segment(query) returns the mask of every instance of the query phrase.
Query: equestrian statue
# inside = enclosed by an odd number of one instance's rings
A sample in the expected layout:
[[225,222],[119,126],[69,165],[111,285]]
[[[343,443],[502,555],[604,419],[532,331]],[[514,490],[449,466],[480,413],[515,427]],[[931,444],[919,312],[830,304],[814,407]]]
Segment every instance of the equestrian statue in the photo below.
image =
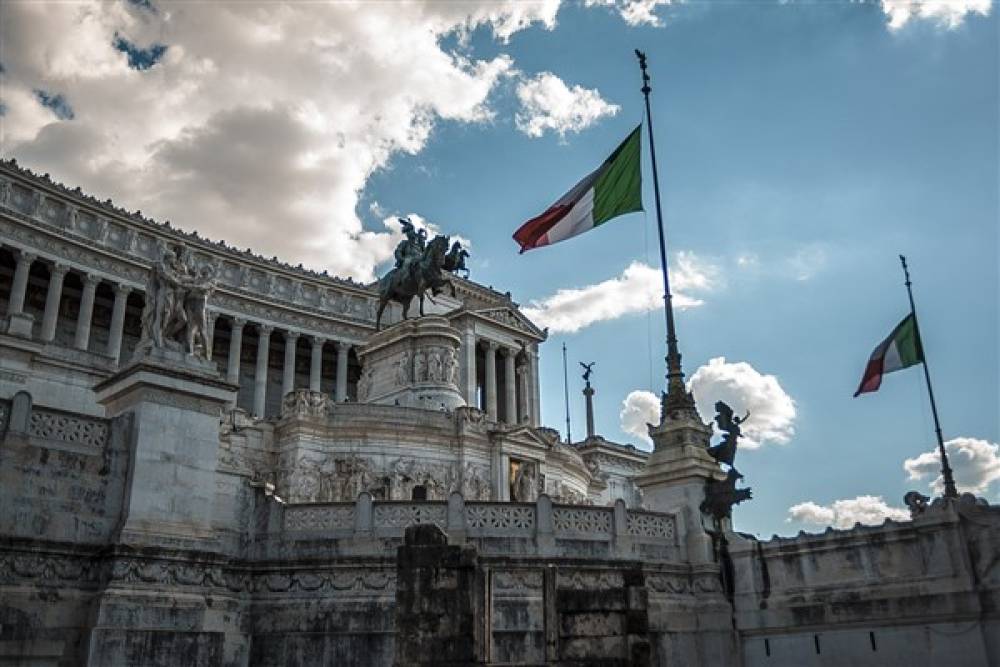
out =
[[397,245],[394,253],[395,265],[378,283],[379,303],[376,319],[376,330],[380,329],[381,317],[387,305],[391,302],[399,303],[402,307],[403,319],[407,319],[409,307],[414,297],[419,298],[419,315],[424,316],[424,298],[429,289],[431,298],[439,294],[447,287],[454,298],[457,294],[451,276],[463,271],[468,276],[465,260],[469,255],[459,241],[451,242],[449,236],[439,235],[428,241],[426,230],[416,228],[408,218],[399,218],[405,238]]

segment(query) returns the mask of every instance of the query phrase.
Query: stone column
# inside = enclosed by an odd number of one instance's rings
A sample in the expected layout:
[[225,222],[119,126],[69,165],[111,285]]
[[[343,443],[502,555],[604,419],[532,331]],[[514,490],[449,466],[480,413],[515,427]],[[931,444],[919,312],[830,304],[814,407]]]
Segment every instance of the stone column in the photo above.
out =
[[515,361],[516,349],[506,348],[504,356],[505,364],[504,388],[505,390],[505,415],[506,423],[511,424],[517,424],[516,386]]
[[227,383],[239,385],[239,376],[241,356],[242,338],[243,329],[246,322],[243,318],[232,318],[230,345],[228,354],[227,375]]
[[90,331],[93,312],[94,300],[97,286],[101,281],[101,277],[93,274],[86,274],[84,280],[84,287],[81,299],[79,314],[76,328],[74,346],[80,350],[86,351],[89,346]]
[[269,325],[258,325],[258,347],[257,352],[254,397],[254,417],[265,418],[266,400],[266,392],[269,352],[270,335],[274,328]]
[[531,401],[531,426],[540,426],[540,385],[537,344],[533,344],[528,350],[530,367],[529,377]]
[[300,334],[296,332],[289,331],[285,333],[285,347],[283,372],[282,393],[282,397],[295,390],[295,365],[297,341]]
[[54,340],[58,318],[64,279],[69,267],[60,263],[55,263],[50,270],[50,276],[41,331],[41,341],[50,342]]
[[467,406],[479,407],[476,401],[477,378],[476,359],[476,339],[473,329],[470,327],[463,332],[462,367],[462,389]]
[[38,255],[24,251],[17,252],[17,260],[10,298],[7,311],[7,315],[14,315],[21,314],[23,310],[31,265],[36,260]]
[[336,385],[335,402],[342,402],[347,400],[347,385],[348,355],[351,348],[351,344],[343,342],[337,342],[337,352]]
[[119,361],[123,336],[124,321],[128,296],[132,290],[132,286],[120,284],[115,287],[115,296],[106,353],[114,359],[116,363]]
[[530,422],[531,416],[530,412],[529,393],[529,382],[528,367],[526,363],[522,362],[516,366],[515,372],[517,379],[517,384],[519,393],[518,400],[518,410],[517,417],[518,423]]
[[207,312],[207,330],[206,335],[208,347],[206,351],[206,357],[210,360],[212,360],[214,352],[214,339],[216,323],[218,318],[218,313],[214,312]]
[[310,391],[317,392],[321,392],[322,355],[325,339],[318,337],[312,337],[312,344],[310,374]]
[[486,400],[487,416],[490,421],[496,422],[498,405],[497,396],[496,355],[498,344],[492,341],[488,341],[485,360],[486,368],[486,385],[485,389],[486,393]]

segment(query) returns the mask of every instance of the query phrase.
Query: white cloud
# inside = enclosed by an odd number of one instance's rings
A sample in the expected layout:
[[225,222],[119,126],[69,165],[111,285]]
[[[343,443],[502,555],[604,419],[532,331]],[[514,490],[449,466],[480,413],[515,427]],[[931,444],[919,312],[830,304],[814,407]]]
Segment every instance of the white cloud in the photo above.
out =
[[794,434],[794,422],[796,414],[795,402],[783,389],[775,376],[762,374],[746,362],[727,363],[724,357],[717,357],[697,369],[688,382],[688,389],[693,392],[697,406],[703,418],[708,419],[715,415],[715,402],[721,400],[730,405],[736,414],[742,416],[748,410],[751,416],[742,428],[741,446],[751,450],[767,443],[787,444]]
[[[958,491],[979,494],[985,494],[992,484],[1000,479],[1000,445],[982,439],[959,437],[946,442],[945,446]],[[937,448],[913,458],[906,459],[903,465],[911,480],[921,480],[931,477],[930,486],[937,495],[943,493],[943,480],[940,474],[941,463]]]
[[909,520],[910,514],[905,508],[889,506],[881,496],[862,495],[852,499],[842,499],[825,506],[809,501],[797,504],[789,508],[787,521],[794,521],[821,526],[831,526],[841,529],[851,528],[856,523],[872,525],[881,524],[886,518],[898,521]]
[[[405,3],[158,3],[155,13],[135,3],[93,0],[70,3],[3,3],[0,36],[4,46],[2,151],[26,166],[91,193],[207,236],[362,280],[372,279],[375,265],[391,256],[393,238],[383,230],[365,231],[356,211],[360,194],[372,173],[386,167],[394,155],[420,153],[440,119],[477,124],[491,120],[490,95],[515,69],[507,55],[477,60],[442,46],[445,34],[466,34],[479,25],[490,28],[501,41],[531,25],[553,28],[559,2]],[[158,64],[142,72],[128,67],[128,57],[113,46],[117,34],[142,49],[161,43],[168,48]],[[61,121],[38,101],[35,90],[63,96],[74,112],[74,120]]]
[[600,5],[614,8],[629,26],[644,25],[661,26],[662,20],[656,16],[655,11],[658,6],[672,4],[673,0],[585,0],[585,6],[591,6]]
[[648,445],[653,445],[648,433],[648,424],[658,424],[660,417],[660,399],[651,392],[643,390],[637,390],[629,393],[623,402],[620,414],[620,426],[623,431],[635,436]]
[[[557,333],[572,333],[597,322],[613,320],[626,315],[662,308],[662,272],[642,262],[632,262],[620,276],[581,288],[560,289],[555,294],[532,303],[521,309],[531,320]],[[691,293],[708,292],[715,288],[719,281],[719,270],[715,265],[688,252],[677,253],[670,276],[674,307],[681,310],[702,305],[703,301],[690,295]]]
[[947,29],[954,29],[960,26],[968,14],[979,14],[986,17],[991,10],[992,0],[881,0],[881,8],[887,17],[890,30],[899,30],[912,20],[927,20]]
[[605,117],[614,115],[620,110],[619,106],[607,103],[596,89],[587,89],[575,84],[571,89],[557,76],[549,72],[543,72],[532,78],[523,80],[517,85],[516,92],[521,107],[515,118],[517,129],[531,137],[540,137],[550,130],[564,137],[567,132],[580,132]]

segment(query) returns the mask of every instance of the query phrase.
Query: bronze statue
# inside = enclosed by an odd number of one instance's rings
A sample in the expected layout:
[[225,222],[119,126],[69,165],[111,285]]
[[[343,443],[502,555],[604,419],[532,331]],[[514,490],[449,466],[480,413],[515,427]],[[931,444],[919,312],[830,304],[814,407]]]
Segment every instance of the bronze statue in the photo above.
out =
[[722,441],[718,445],[708,448],[709,454],[719,462],[732,466],[734,461],[737,448],[738,440],[741,436],[741,426],[750,416],[749,410],[743,418],[735,416],[731,407],[723,401],[717,401],[715,405],[717,413],[715,420],[717,425],[724,433]]
[[589,387],[590,383],[590,378],[593,371],[593,367],[597,362],[592,362],[588,364],[579,361],[580,366],[584,368],[585,372],[583,373],[582,378]]
[[381,316],[390,301],[398,303],[403,307],[403,319],[408,319],[408,311],[413,298],[419,297],[419,314],[424,316],[424,298],[428,289],[433,296],[439,294],[448,286],[453,297],[457,294],[450,273],[465,269],[464,260],[469,255],[456,240],[448,252],[450,238],[441,234],[426,243],[426,231],[416,229],[410,220],[401,217],[400,222],[406,237],[398,245],[394,254],[397,265],[378,281],[379,304],[376,316],[376,330],[380,329]]
[[700,507],[702,511],[710,514],[715,518],[719,520],[730,517],[732,507],[741,502],[752,499],[752,492],[750,488],[736,489],[737,480],[744,478],[735,468],[730,468],[724,481],[707,481],[705,488],[705,498]]

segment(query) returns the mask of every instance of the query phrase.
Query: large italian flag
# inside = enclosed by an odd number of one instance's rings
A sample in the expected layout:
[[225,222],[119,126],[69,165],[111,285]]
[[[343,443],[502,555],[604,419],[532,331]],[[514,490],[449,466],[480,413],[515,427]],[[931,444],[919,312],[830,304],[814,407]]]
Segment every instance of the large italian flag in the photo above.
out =
[[898,324],[886,340],[877,346],[871,355],[859,387],[854,396],[875,391],[880,387],[883,375],[890,372],[903,369],[924,361],[924,357],[915,316],[912,312]]
[[551,244],[580,234],[623,214],[642,210],[640,155],[640,126],[636,127],[601,166],[582,180],[567,193],[540,215],[527,221],[514,233],[513,238],[521,247],[521,252]]

